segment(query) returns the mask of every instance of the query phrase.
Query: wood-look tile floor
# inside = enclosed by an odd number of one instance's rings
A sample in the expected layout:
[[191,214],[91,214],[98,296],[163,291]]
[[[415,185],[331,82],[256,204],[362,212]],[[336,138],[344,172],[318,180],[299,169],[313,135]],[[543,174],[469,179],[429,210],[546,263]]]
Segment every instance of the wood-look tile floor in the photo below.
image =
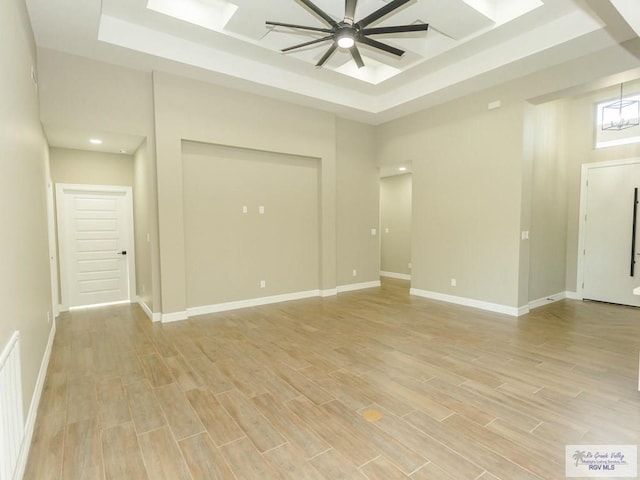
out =
[[382,288],[204,316],[171,325],[151,324],[137,306],[122,306],[72,312],[60,318],[38,416],[25,479],[325,479],[550,480],[564,478],[565,444],[638,444],[640,403],[637,372],[640,343],[640,310],[619,306],[566,300],[540,308],[519,319],[412,297],[405,282],[384,280]]

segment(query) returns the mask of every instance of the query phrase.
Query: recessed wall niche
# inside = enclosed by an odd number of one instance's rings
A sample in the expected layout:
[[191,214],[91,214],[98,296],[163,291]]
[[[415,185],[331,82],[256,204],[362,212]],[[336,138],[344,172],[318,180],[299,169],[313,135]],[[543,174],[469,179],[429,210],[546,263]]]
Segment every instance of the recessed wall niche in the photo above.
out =
[[319,220],[319,159],[203,143],[183,141],[182,146],[187,298],[188,308],[198,307],[284,294],[315,290],[319,288],[320,233]]

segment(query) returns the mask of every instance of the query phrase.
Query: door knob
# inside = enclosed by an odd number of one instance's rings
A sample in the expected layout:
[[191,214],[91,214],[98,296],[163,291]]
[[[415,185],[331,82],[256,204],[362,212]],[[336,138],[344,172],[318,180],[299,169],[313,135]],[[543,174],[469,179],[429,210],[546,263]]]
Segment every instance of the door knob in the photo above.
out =
[[117,253],[119,255],[125,256],[127,255],[127,251],[125,250],[122,251]]

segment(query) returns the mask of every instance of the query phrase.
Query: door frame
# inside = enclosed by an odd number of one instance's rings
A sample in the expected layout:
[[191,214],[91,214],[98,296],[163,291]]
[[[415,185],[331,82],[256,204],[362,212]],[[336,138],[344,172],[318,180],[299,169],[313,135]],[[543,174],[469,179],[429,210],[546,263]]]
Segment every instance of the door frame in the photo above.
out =
[[586,228],[585,223],[587,211],[587,184],[588,174],[590,170],[594,169],[620,166],[636,164],[640,164],[640,157],[633,157],[625,159],[615,160],[582,164],[581,172],[579,222],[578,241],[577,278],[576,294],[578,300],[583,300],[584,250],[585,252],[585,234]]
[[53,321],[59,316],[60,310],[59,286],[58,281],[58,272],[59,266],[57,248],[56,249],[57,234],[55,217],[55,195],[53,186],[53,182],[49,176],[47,179],[47,218],[48,230],[49,258],[51,286],[52,311]]
[[69,254],[66,243],[64,240],[66,231],[63,195],[71,193],[94,194],[124,194],[126,211],[125,215],[128,228],[128,247],[127,252],[129,291],[129,302],[133,303],[137,297],[135,267],[135,242],[132,191],[132,187],[128,186],[73,184],[56,183],[56,198],[57,232],[59,255],[61,298],[61,311],[69,311],[69,288],[68,269]]

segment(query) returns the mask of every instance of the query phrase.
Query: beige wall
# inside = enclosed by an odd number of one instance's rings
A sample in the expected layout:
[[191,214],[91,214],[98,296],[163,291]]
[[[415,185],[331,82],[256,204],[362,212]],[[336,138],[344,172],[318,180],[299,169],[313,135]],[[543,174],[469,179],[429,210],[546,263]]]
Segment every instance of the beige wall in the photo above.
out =
[[[377,169],[373,153],[374,127],[337,119],[331,114],[253,95],[158,73],[153,80],[149,74],[48,50],[42,49],[40,63],[43,74],[43,121],[63,125],[67,128],[135,134],[148,139],[134,156],[133,173],[137,260],[137,291],[144,301],[153,311],[167,313],[183,311],[187,307],[186,264],[184,245],[182,163],[181,143],[182,139],[319,159],[319,207],[320,289],[330,291],[338,285],[376,280],[379,267],[378,237],[372,237],[369,230],[378,224],[378,202]],[[160,248],[159,221],[164,222],[162,252]],[[165,303],[161,297],[161,288],[170,296]],[[336,122],[342,122],[342,132],[336,131]],[[355,279],[350,275],[354,268],[358,273]],[[91,104],[92,108],[81,107],[80,103]],[[70,106],[66,110],[58,108],[63,104]],[[338,193],[337,182],[344,186]],[[156,126],[160,140],[155,140]],[[337,157],[342,167],[337,171]],[[158,203],[163,207],[158,216]]]
[[565,102],[557,101],[535,107],[532,112],[535,130],[534,158],[532,180],[532,206],[530,240],[530,267],[529,300],[533,301],[566,291],[567,237],[567,166],[564,154],[564,142],[566,126],[565,111]]
[[[150,257],[148,269],[137,273],[137,289],[149,307],[160,312],[160,294],[159,249],[157,221],[157,195],[155,159],[154,103],[151,73],[125,68],[51,50],[40,48],[38,52],[38,64],[40,76],[41,118],[44,125],[51,124],[62,130],[86,132],[90,134],[107,133],[123,134],[146,140],[144,147],[129,163],[135,164],[123,184],[134,185],[134,213],[136,223],[145,221],[147,230],[135,229],[137,247],[142,248],[149,232],[149,241],[144,255]],[[109,183],[113,180],[103,180],[97,175],[91,175],[97,183]],[[141,280],[145,279],[145,293],[142,295]],[[138,251],[136,257],[139,268],[145,268],[144,263],[139,264]]]
[[152,175],[149,169],[150,163],[150,154],[146,139],[135,152],[133,162],[133,178],[134,182],[133,195],[136,271],[136,293],[153,313],[154,302],[152,293],[153,289],[151,238],[152,223],[151,212],[153,212],[152,203],[151,185],[149,179]]
[[[567,100],[566,111],[566,129],[565,154],[567,161],[567,220],[567,239],[566,290],[575,292],[577,288],[578,239],[581,169],[582,163],[588,163],[617,160],[629,158],[640,157],[640,144],[635,144],[598,149],[594,148],[595,103],[615,98],[619,95],[619,86],[601,90],[576,98]],[[625,94],[640,93],[640,82],[625,84]]]
[[409,275],[411,271],[409,264],[411,260],[411,230],[412,208],[412,174],[405,174],[380,178],[380,213],[381,247],[381,271]]
[[[520,235],[522,212],[528,208],[522,188],[525,156],[524,123],[525,101],[510,98],[508,91],[490,91],[415,114],[381,126],[377,133],[380,164],[411,160],[413,171],[412,233],[412,288],[514,307],[521,306],[519,290],[526,287],[520,277],[521,240]],[[487,103],[502,97],[502,108],[487,111]],[[457,287],[450,286],[451,278],[456,278]]]
[[187,305],[184,206],[182,140],[191,141],[320,159],[320,289],[330,289],[336,287],[336,160],[335,121],[333,115],[265,98],[164,74],[156,73],[154,79],[155,114],[156,119],[158,190],[161,277],[162,281],[162,313],[167,314],[185,312]]
[[[528,302],[566,291],[575,292],[577,287],[578,232],[581,165],[585,163],[640,157],[640,148],[637,144],[595,150],[594,145],[595,103],[616,97],[620,88],[613,87],[574,98],[532,106],[525,99],[536,78],[532,77],[403,118],[379,127],[377,138],[380,164],[391,164],[404,161],[413,161],[413,288],[516,307],[524,307]],[[626,93],[640,92],[640,82],[625,84]],[[502,98],[502,107],[488,112],[487,103]],[[519,239],[522,231],[530,231],[530,240]],[[451,277],[457,280],[457,288],[450,285]]]
[[50,151],[51,177],[54,183],[63,183],[93,185],[103,185],[134,186],[134,160],[132,155],[114,154],[52,147]]
[[0,162],[0,221],[3,227],[0,237],[0,249],[5,253],[0,271],[0,303],[3,309],[0,324],[0,350],[16,329],[21,333],[21,363],[24,412],[28,412],[52,324],[47,322],[47,314],[52,315],[52,306],[48,246],[47,207],[48,148],[39,120],[38,97],[30,77],[31,68],[36,62],[33,38],[23,0],[7,0],[0,2],[0,30],[4,39],[0,44]]
[[38,66],[40,73],[41,121],[46,125],[51,124],[62,130],[89,132],[94,135],[100,133],[120,133],[150,138],[153,133],[153,99],[151,85],[151,74],[43,48],[38,48]]
[[[337,285],[341,286],[375,281],[379,280],[379,235],[371,236],[371,228],[378,229],[379,207],[378,169],[375,157],[375,127],[337,118],[336,124],[337,198]],[[357,273],[353,277],[353,269]]]
[[[550,130],[539,132],[536,109],[525,100],[541,101],[548,92],[547,78],[561,75],[568,88],[596,79],[584,61],[563,64],[492,89],[375,127],[344,121],[329,113],[161,73],[150,74],[41,49],[43,121],[62,124],[69,128],[121,131],[147,138],[146,150],[136,155],[133,181],[144,200],[138,195],[136,217],[150,232],[137,231],[136,245],[142,249],[149,232],[148,261],[139,264],[145,284],[152,283],[149,305],[157,312],[182,312],[189,306],[185,246],[183,162],[181,144],[185,140],[319,159],[319,209],[320,289],[331,290],[336,286],[376,279],[379,237],[370,237],[371,222],[378,214],[378,193],[374,193],[372,157],[379,163],[415,162],[414,185],[412,251],[414,288],[518,307],[558,286],[562,249],[550,256],[544,246],[563,239],[562,212],[548,224],[542,219],[552,208],[544,194],[550,177],[561,183],[562,172],[547,144],[555,144]],[[567,170],[566,290],[575,290],[579,169],[581,162],[638,155],[636,146],[594,152],[592,146],[592,101],[586,97],[568,101],[566,109],[567,133],[560,139]],[[629,59],[612,56],[607,68],[616,72],[629,63]],[[489,111],[486,104],[501,99],[503,107]],[[531,241],[520,241],[521,230],[531,230]],[[450,287],[450,278],[457,278],[458,287]],[[614,97],[616,89],[598,95]]]
[[[288,293],[315,290],[319,288],[319,159],[191,142],[184,142],[183,147],[183,178],[186,263],[187,307],[198,307]],[[259,287],[262,280],[266,282],[266,288]],[[264,213],[260,214],[259,207],[264,207]],[[243,207],[247,207],[247,213],[243,213]]]

